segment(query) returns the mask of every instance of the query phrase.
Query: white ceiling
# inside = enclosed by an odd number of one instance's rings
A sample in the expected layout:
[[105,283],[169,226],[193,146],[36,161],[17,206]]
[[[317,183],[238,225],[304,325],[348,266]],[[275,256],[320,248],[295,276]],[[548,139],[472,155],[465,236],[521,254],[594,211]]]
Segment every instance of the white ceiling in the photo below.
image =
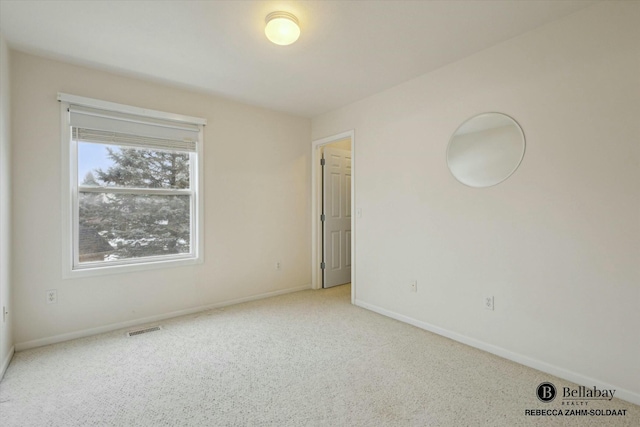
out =
[[[591,5],[594,1],[553,0],[471,1],[109,1],[18,1],[0,0],[0,30],[11,48],[69,62],[164,82],[302,116],[311,117],[358,100],[445,65]],[[299,18],[302,34],[297,43],[289,46],[273,46],[264,35],[264,17],[276,9],[292,12]]]

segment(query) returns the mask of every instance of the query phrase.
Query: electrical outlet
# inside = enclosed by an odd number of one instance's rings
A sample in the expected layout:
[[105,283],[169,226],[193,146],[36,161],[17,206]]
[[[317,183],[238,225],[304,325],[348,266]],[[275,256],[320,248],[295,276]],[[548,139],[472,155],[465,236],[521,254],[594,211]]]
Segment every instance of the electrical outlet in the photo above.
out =
[[49,304],[53,304],[57,303],[57,291],[56,289],[46,290],[46,303]]
[[414,280],[409,283],[409,291],[412,292],[417,292],[417,281]]
[[2,311],[3,323],[7,322],[6,321],[6,318],[9,313],[8,312],[6,309],[6,306],[4,306],[2,307]]
[[484,305],[487,310],[494,310],[494,297],[492,296],[485,296],[484,301]]
[[276,261],[275,268],[277,270],[281,270],[281,263],[279,260],[277,263]]

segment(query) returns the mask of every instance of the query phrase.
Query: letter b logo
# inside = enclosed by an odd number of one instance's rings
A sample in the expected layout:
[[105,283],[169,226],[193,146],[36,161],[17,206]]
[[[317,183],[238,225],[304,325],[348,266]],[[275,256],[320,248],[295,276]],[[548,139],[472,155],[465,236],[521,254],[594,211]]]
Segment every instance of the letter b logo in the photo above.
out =
[[537,388],[536,393],[539,400],[546,403],[553,401],[556,396],[556,388],[551,382],[545,382],[540,384]]

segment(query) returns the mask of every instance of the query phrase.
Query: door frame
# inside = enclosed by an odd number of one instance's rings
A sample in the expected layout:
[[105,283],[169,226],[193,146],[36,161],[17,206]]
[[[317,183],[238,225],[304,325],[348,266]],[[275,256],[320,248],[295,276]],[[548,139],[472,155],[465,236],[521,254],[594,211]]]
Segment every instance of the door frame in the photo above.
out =
[[356,289],[356,276],[355,272],[356,260],[355,256],[356,252],[355,203],[356,199],[355,184],[356,171],[355,170],[355,132],[354,129],[312,141],[311,170],[312,198],[311,217],[312,249],[311,263],[312,275],[312,289],[322,289],[321,273],[320,263],[322,259],[322,225],[320,219],[322,190],[321,192],[322,180],[322,172],[320,166],[321,155],[320,150],[323,146],[349,138],[351,145],[351,171],[352,175],[351,184],[351,303],[355,305]]

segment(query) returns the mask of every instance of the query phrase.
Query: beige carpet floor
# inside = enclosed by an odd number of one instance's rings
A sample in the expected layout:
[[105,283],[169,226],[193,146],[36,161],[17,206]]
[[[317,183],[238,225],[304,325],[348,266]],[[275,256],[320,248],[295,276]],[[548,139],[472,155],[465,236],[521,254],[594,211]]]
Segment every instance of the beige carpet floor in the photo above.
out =
[[534,396],[537,385],[549,380],[559,387],[572,385],[551,376],[349,304],[349,286],[325,290],[301,292],[163,321],[163,330],[128,338],[123,330],[16,353],[0,385],[0,426],[15,426],[450,426],[589,425],[640,426],[640,407],[615,399],[610,402],[589,402],[589,409],[626,409],[627,416],[609,417],[586,416],[540,417],[525,416],[525,409],[562,408],[559,402],[542,403]]

